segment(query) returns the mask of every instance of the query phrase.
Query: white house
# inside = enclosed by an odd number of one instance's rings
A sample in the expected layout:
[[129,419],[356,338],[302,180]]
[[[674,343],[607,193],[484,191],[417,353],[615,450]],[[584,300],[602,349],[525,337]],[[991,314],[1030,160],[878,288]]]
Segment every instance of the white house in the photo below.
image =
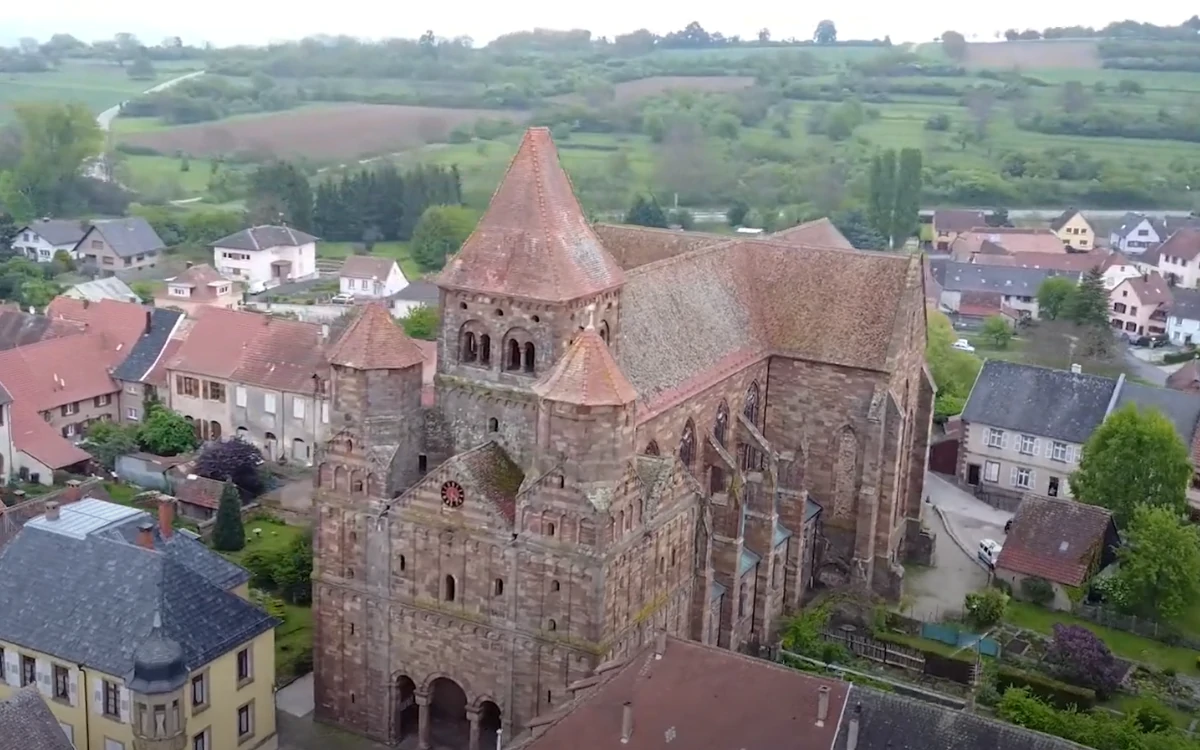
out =
[[290,282],[318,278],[315,248],[317,238],[304,232],[284,226],[257,226],[237,232],[213,243],[214,266],[221,275],[246,283],[252,292]]
[[0,382],[0,481],[7,483],[10,474],[16,470],[16,465],[14,461],[14,450],[12,438],[12,417],[11,413],[12,397]]
[[1167,335],[1175,345],[1200,344],[1200,290],[1178,288],[1174,290],[1174,301],[1167,318]]
[[1109,243],[1111,248],[1120,252],[1135,255],[1139,255],[1148,249],[1160,243],[1163,239],[1150,219],[1144,215],[1130,212],[1125,214],[1119,226],[1112,230],[1109,236]]
[[392,296],[408,286],[408,281],[394,259],[367,255],[352,255],[347,257],[339,273],[339,285],[341,293],[361,298],[377,299]]
[[20,228],[11,246],[31,260],[42,263],[50,263],[56,253],[61,250],[70,254],[77,259],[76,249],[91,225],[85,220],[43,219]]
[[1123,257],[1118,253],[1112,253],[1102,266],[1104,282],[1106,290],[1111,291],[1124,281],[1152,271],[1148,269],[1144,270],[1136,263],[1129,259]]
[[1200,287],[1200,228],[1186,227],[1174,231],[1156,250],[1158,258],[1158,269],[1163,276],[1172,280],[1175,286],[1191,289]]
[[414,309],[422,306],[436,308],[439,303],[440,289],[436,286],[428,282],[418,280],[408,284],[404,289],[389,297],[387,301],[390,313],[396,318],[403,318]]

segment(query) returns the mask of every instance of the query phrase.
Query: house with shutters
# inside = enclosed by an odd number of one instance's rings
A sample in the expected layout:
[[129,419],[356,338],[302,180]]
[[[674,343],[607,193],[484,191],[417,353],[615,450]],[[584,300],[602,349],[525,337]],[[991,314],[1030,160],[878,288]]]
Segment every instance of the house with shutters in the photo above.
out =
[[0,601],[21,603],[0,608],[0,702],[22,691],[36,691],[76,750],[136,750],[150,748],[273,750],[276,746],[274,686],[274,629],[279,622],[249,600],[248,573],[187,534],[174,531],[174,504],[160,503],[157,514],[89,497],[69,502],[46,502],[42,514],[29,520],[0,551]]
[[1144,214],[1129,212],[1122,217],[1120,224],[1111,231],[1109,237],[1109,245],[1113,250],[1132,255],[1140,255],[1150,248],[1159,244],[1163,238],[1159,233],[1159,227]]
[[343,294],[360,298],[373,299],[389,297],[403,290],[410,283],[394,259],[385,257],[365,255],[349,255],[339,272],[339,290]]
[[44,218],[20,228],[12,242],[12,248],[29,259],[41,263],[52,263],[57,252],[62,251],[76,258],[76,249],[91,225],[87,220],[73,219],[56,219]]
[[1050,228],[1062,242],[1064,246],[1072,250],[1087,251],[1095,248],[1096,236],[1095,230],[1080,211],[1072,208],[1065,211],[1050,222]]

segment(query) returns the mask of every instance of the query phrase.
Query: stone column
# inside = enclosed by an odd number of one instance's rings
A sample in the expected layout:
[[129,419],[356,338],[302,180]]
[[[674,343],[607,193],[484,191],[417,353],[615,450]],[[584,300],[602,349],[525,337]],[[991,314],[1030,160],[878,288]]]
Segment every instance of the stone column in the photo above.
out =
[[480,750],[480,728],[479,724],[480,716],[480,710],[469,708],[465,711],[469,722],[469,741],[468,750]]
[[419,725],[418,732],[418,750],[430,750],[431,746],[430,739],[430,696],[426,693],[422,692],[418,692],[414,694],[416,702],[419,708],[418,721]]

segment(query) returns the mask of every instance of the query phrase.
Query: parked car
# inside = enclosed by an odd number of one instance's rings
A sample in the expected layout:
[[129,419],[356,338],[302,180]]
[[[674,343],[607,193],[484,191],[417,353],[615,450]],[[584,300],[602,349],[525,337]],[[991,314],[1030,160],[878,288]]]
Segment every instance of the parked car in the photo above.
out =
[[979,560],[985,564],[989,570],[994,570],[1000,554],[1002,547],[999,543],[991,539],[985,539],[980,542],[977,554]]
[[340,293],[331,297],[331,303],[333,304],[346,305],[353,304],[354,300],[354,295],[346,293]]
[[1155,336],[1139,336],[1132,339],[1132,344],[1137,347],[1161,348],[1169,345],[1171,340],[1165,335],[1157,335]]
[[956,350],[968,352],[974,352],[975,348],[971,345],[967,339],[958,339],[952,344],[952,348]]

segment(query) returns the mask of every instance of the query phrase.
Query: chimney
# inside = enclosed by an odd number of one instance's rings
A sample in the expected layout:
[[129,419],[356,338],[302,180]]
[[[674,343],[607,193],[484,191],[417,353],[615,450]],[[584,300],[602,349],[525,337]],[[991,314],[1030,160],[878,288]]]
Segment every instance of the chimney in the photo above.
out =
[[45,519],[48,521],[58,521],[60,517],[59,507],[59,503],[55,501],[47,501],[45,505]]
[[164,540],[171,537],[173,530],[173,524],[175,517],[175,511],[174,500],[164,497],[159,499],[158,508],[158,524],[160,534]]
[[661,630],[656,634],[655,649],[655,660],[661,660],[665,652],[667,641],[667,635],[665,630]]
[[1073,374],[1082,374],[1082,368],[1080,364],[1072,363],[1070,369]]
[[145,313],[145,319],[144,334],[148,335],[152,329],[152,311],[148,308]]
[[59,494],[62,502],[67,503],[80,500],[82,496],[81,480],[67,480],[65,489]]
[[90,304],[90,300],[86,298],[85,297],[82,301],[82,307],[84,310],[88,309],[88,308]]
[[633,711],[631,702],[627,701],[623,703],[622,717],[621,740],[621,744],[628,744],[631,738],[633,727]]
[[154,537],[153,533],[154,525],[150,521],[146,521],[139,524],[137,542],[138,546],[152,550],[154,549]]
[[327,324],[322,324],[320,330],[320,338],[323,343],[328,340],[330,333],[330,326]]
[[860,722],[862,710],[862,705],[859,701],[855,707],[848,725],[847,738],[845,750],[856,750],[860,727]]
[[828,717],[830,688],[824,685],[819,688],[817,716],[816,726],[823,727]]

